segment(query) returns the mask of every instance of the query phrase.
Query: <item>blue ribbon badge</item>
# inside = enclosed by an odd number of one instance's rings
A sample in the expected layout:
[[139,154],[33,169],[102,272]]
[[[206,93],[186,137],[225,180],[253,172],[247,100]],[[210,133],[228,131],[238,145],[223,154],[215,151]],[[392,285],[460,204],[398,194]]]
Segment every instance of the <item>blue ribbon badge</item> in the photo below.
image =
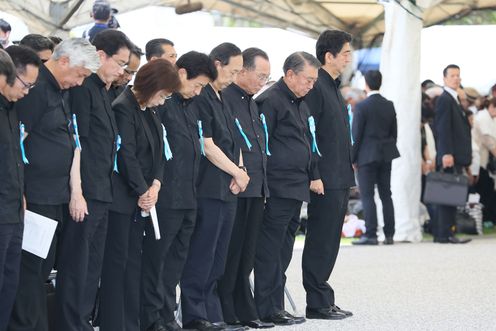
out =
[[269,156],[271,156],[271,154],[269,150],[269,138],[268,129],[265,116],[264,114],[260,114],[260,119],[261,119],[265,134],[266,155]]
[[237,126],[240,133],[243,138],[244,139],[247,146],[250,151],[252,147],[252,145],[244,132],[238,119],[236,117],[235,122],[236,126]]
[[352,133],[352,129],[353,115],[352,108],[350,104],[348,104],[347,107],[348,114],[349,118],[350,134],[352,146],[354,143],[354,141]]
[[308,122],[310,131],[312,138],[312,152],[316,153],[320,156],[322,156],[319,150],[317,145],[316,132],[316,125],[313,116],[309,116],[311,117],[308,117]]
[[167,133],[164,125],[162,123],[163,135],[164,151],[165,157],[167,161],[173,158],[172,152],[168,141],[167,138]]
[[120,135],[117,135],[116,140],[116,152],[114,160],[114,171],[117,173],[119,173],[117,163],[117,153],[120,149],[121,145],[121,139]]
[[24,142],[23,144],[25,133],[25,127],[23,123],[21,122],[19,122],[20,134],[20,146],[22,159],[24,164],[29,164],[29,162],[26,156],[25,151]]
[[206,156],[204,146],[204,139],[203,134],[202,121],[200,120],[199,119],[197,123],[198,125],[199,139],[200,143],[201,153],[203,156]]
[[76,147],[80,150],[82,150],[78,129],[77,118],[76,119],[76,114],[73,114],[72,117],[72,122],[75,135],[75,137]]

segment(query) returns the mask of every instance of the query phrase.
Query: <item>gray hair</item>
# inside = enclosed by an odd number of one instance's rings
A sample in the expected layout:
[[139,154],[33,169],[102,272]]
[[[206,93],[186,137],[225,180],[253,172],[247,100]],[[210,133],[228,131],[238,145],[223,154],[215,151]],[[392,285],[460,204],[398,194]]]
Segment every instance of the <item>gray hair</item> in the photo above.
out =
[[365,99],[365,95],[363,91],[357,88],[350,88],[345,95],[345,99],[350,99],[354,100],[358,102],[364,99]]
[[100,66],[100,60],[95,47],[89,41],[84,38],[71,38],[63,41],[55,47],[52,57],[53,60],[57,60],[64,56],[68,57],[71,67],[80,66],[84,67],[92,72],[96,72]]
[[14,83],[16,76],[16,69],[14,64],[8,53],[2,49],[0,49],[0,75],[5,75],[7,84],[11,85]]
[[291,70],[296,74],[302,71],[306,63],[307,64],[318,69],[321,67],[320,61],[314,56],[306,52],[302,51],[300,52],[296,52],[291,54],[285,61],[283,67],[283,71],[285,75],[289,71],[287,70]]

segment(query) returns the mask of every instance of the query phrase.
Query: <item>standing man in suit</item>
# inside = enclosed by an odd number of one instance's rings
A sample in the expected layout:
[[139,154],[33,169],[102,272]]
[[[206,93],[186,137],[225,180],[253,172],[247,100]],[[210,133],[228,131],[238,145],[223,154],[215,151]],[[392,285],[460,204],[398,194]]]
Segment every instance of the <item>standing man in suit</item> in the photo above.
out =
[[400,156],[396,146],[397,132],[396,114],[393,103],[380,95],[379,91],[382,81],[382,74],[376,70],[370,70],[365,75],[367,98],[356,105],[353,122],[353,137],[354,141],[353,152],[353,164],[358,173],[359,187],[365,215],[366,233],[358,240],[353,242],[354,245],[377,245],[377,213],[374,199],[375,185],[377,185],[383,209],[385,239],[384,244],[389,245],[394,243],[393,237],[395,229],[394,210],[390,189],[391,167],[392,160]]
[[[438,168],[450,173],[461,173],[464,167],[468,167],[471,163],[472,156],[471,139],[471,131],[469,123],[458,99],[457,90],[460,86],[461,81],[460,74],[460,68],[456,65],[450,64],[443,70],[444,82],[444,91],[439,97],[436,104],[435,119],[434,124],[437,152],[437,160]],[[434,242],[443,243],[467,243],[471,239],[459,239],[455,237],[452,228],[455,223],[455,219],[456,207],[441,205],[438,208],[438,217],[437,232]]]
[[71,111],[77,118],[80,146],[79,150],[80,156],[73,164],[73,179],[71,183],[71,197],[69,205],[70,219],[64,224],[63,233],[58,254],[58,266],[56,299],[57,309],[57,330],[63,331],[80,330],[93,330],[90,319],[96,297],[102,267],[108,219],[108,212],[112,199],[112,184],[111,180],[116,152],[117,126],[111,104],[107,92],[113,81],[122,74],[129,60],[130,50],[133,46],[125,34],[120,31],[110,29],[97,33],[93,40],[101,65],[97,71],[84,80],[82,86],[72,88],[69,93]]
[[[217,290],[217,283],[224,273],[228,247],[235,218],[238,193],[244,191],[249,181],[249,177],[244,168],[242,155],[236,139],[235,123],[229,106],[225,103],[222,92],[236,77],[243,65],[241,50],[233,43],[222,43],[211,50],[210,57],[217,70],[217,78],[203,88],[200,94],[193,101],[191,106],[193,111],[198,111],[201,151],[205,157],[201,158],[197,184],[197,209],[196,226],[191,239],[190,248],[184,269],[181,282],[182,318],[184,328],[205,331],[225,330],[222,309]],[[238,327],[238,331],[245,328]]]
[[240,321],[244,325],[254,328],[264,328],[273,327],[273,324],[260,321],[251,289],[249,278],[253,269],[257,239],[263,218],[265,198],[269,195],[266,174],[268,147],[264,131],[264,127],[259,115],[258,108],[253,97],[267,83],[270,73],[270,65],[268,56],[265,52],[257,48],[249,48],[243,51],[243,68],[233,83],[226,88],[223,92],[224,101],[232,111],[235,120],[239,122],[237,139],[242,151],[244,164],[250,177],[250,181],[245,192],[240,193],[237,204],[237,210],[231,240],[229,246],[225,273],[219,284],[219,294],[225,321],[229,324],[236,324]]
[[311,139],[311,117],[309,108],[304,98],[317,80],[320,63],[313,55],[305,52],[295,52],[286,59],[283,66],[284,76],[256,99],[261,114],[266,118],[268,131],[270,156],[267,162],[267,177],[270,193],[265,206],[263,223],[260,230],[255,258],[255,300],[261,321],[282,325],[291,325],[306,322],[304,317],[294,316],[284,310],[284,289],[286,278],[285,272],[289,265],[292,257],[295,234],[299,226],[302,202],[310,200],[309,192],[312,158],[317,149],[316,141]]
[[24,174],[20,136],[20,126],[14,106],[14,102],[26,95],[30,90],[22,83],[34,84],[37,78],[39,62],[31,51],[22,48],[28,55],[14,57],[15,65],[7,52],[0,50],[0,184],[0,309],[0,330],[5,330],[9,320],[12,307],[14,303],[19,277],[24,222],[25,202],[23,197],[24,185]]
[[348,33],[337,30],[327,30],[319,36],[316,46],[316,54],[321,64],[319,71],[319,77],[314,87],[305,98],[316,123],[316,136],[322,157],[313,158],[317,163],[313,167],[310,197],[311,201],[308,207],[308,216],[307,231],[302,261],[303,273],[303,284],[305,288],[307,305],[306,316],[311,319],[342,319],[352,314],[341,309],[335,305],[334,291],[327,282],[331,274],[336,261],[339,250],[342,227],[347,209],[350,189],[355,183],[354,175],[351,161],[351,145],[349,121],[347,108],[339,88],[341,83],[340,76],[352,60],[351,43],[352,37]]
[[24,141],[26,155],[29,162],[24,169],[24,187],[28,210],[57,221],[58,225],[46,258],[42,258],[26,251],[22,251],[20,280],[15,303],[8,329],[13,331],[24,330],[48,330],[46,290],[45,283],[54,265],[58,241],[61,237],[62,224],[67,218],[67,205],[71,199],[71,179],[75,178],[72,166],[80,156],[79,149],[75,150],[74,128],[69,105],[68,89],[82,84],[84,79],[99,68],[100,62],[95,47],[82,37],[63,40],[49,60],[40,66],[38,79],[35,86],[25,83],[25,89],[31,88],[30,93],[16,104],[19,119],[25,126],[26,137]]

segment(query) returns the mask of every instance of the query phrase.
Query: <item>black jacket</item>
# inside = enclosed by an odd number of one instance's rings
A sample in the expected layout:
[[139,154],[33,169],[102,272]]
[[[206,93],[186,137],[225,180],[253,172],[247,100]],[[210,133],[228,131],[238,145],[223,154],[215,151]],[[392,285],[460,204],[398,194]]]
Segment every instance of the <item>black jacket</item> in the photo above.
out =
[[[212,138],[214,142],[233,163],[239,164],[240,152],[240,147],[237,143],[235,138],[237,133],[234,124],[234,119],[231,111],[224,102],[221,95],[221,99],[218,98],[211,84],[203,88],[201,94],[193,98],[192,106],[198,113],[202,123],[203,135],[204,138]],[[197,185],[197,198],[204,198],[216,199],[224,201],[236,201],[237,196],[232,193],[229,188],[232,176],[223,171],[210,162],[207,157],[202,157],[200,163],[200,167]]]
[[471,138],[471,131],[469,123],[462,109],[455,99],[445,90],[437,99],[435,110],[435,119],[434,123],[437,154],[437,164],[442,165],[442,156],[450,154],[453,155],[455,164],[459,166],[467,166],[471,164],[472,157]]
[[58,205],[70,202],[70,192],[69,183],[75,145],[73,131],[73,125],[71,116],[69,94],[67,90],[61,90],[57,81],[51,72],[43,64],[40,68],[38,79],[35,87],[30,90],[29,94],[16,102],[14,106],[17,112],[19,120],[25,125],[25,131],[29,134],[24,142],[26,153],[29,163],[25,167],[25,195],[28,203],[47,205]]
[[269,134],[269,150],[271,154],[267,162],[267,179],[271,197],[293,199],[303,201],[309,201],[310,172],[312,163],[312,150],[310,141],[308,120],[310,112],[306,103],[302,98],[297,98],[281,78],[279,81],[260,95],[256,100],[260,112],[265,115]]
[[339,79],[334,80],[326,70],[320,68],[319,73],[319,77],[313,89],[304,97],[316,122],[316,131],[318,146],[322,155],[321,157],[314,157],[314,160],[317,164],[311,168],[313,169],[312,179],[322,179],[325,189],[345,189],[355,186],[355,179],[352,166],[351,157],[351,144],[349,118],[344,100],[339,89],[340,82]]
[[[113,176],[113,203],[110,210],[122,213],[132,213],[136,209],[139,196],[146,192],[151,185],[154,179],[163,180],[163,164],[164,160],[163,149],[163,133],[158,113],[153,108],[142,111],[130,88],[126,89],[112,104],[121,140],[121,145],[117,155],[118,173]],[[154,126],[150,128],[144,112],[151,112]]]
[[23,192],[23,163],[21,157],[19,123],[17,117],[16,111],[12,108],[12,104],[7,101],[1,94],[0,97],[0,224],[20,223],[23,218],[22,202]]
[[397,134],[397,127],[396,114],[393,103],[379,94],[373,94],[355,106],[355,110],[353,116],[353,137],[354,141],[353,150],[353,163],[357,163],[359,166],[375,162],[389,162],[400,156],[399,152],[396,146]]
[[198,125],[199,115],[191,105],[192,101],[184,99],[179,93],[174,93],[171,99],[166,102],[159,110],[160,115],[162,122],[166,129],[168,141],[172,152],[173,158],[165,162],[164,175],[164,184],[161,189],[158,203],[165,208],[174,209],[195,209],[197,205],[196,196],[196,183],[198,176],[201,155]]
[[71,104],[71,111],[77,115],[78,130],[82,147],[81,154],[81,164],[80,168],[83,194],[85,198],[105,202],[112,202],[112,189],[111,180],[113,169],[116,149],[117,127],[114,115],[104,82],[99,77],[97,74],[93,74],[83,81],[82,86],[76,87],[70,90]]
[[266,139],[258,108],[253,98],[237,85],[233,83],[222,91],[223,100],[232,111],[234,119],[238,119],[243,132],[252,145],[250,150],[238,127],[236,137],[238,144],[241,148],[243,157],[243,163],[247,170],[250,180],[246,190],[237,196],[242,198],[255,197],[268,197],[269,193],[266,174],[267,165],[266,144]]

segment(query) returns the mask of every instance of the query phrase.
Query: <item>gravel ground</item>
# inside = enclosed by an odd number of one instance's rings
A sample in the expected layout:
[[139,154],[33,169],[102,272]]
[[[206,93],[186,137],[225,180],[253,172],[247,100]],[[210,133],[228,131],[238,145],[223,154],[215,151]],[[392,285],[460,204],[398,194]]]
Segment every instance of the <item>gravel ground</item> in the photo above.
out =
[[[341,321],[310,320],[298,326],[277,327],[270,330],[284,331],[368,330],[496,330],[496,236],[475,237],[471,243],[465,245],[439,244],[424,242],[418,244],[398,243],[393,246],[342,246],[334,272],[330,280],[336,294],[336,302],[341,308],[353,311],[354,316]],[[305,306],[305,292],[301,284],[301,267],[302,245],[300,241],[295,248],[292,262],[288,271],[288,288],[297,306],[297,313],[304,314]]]

